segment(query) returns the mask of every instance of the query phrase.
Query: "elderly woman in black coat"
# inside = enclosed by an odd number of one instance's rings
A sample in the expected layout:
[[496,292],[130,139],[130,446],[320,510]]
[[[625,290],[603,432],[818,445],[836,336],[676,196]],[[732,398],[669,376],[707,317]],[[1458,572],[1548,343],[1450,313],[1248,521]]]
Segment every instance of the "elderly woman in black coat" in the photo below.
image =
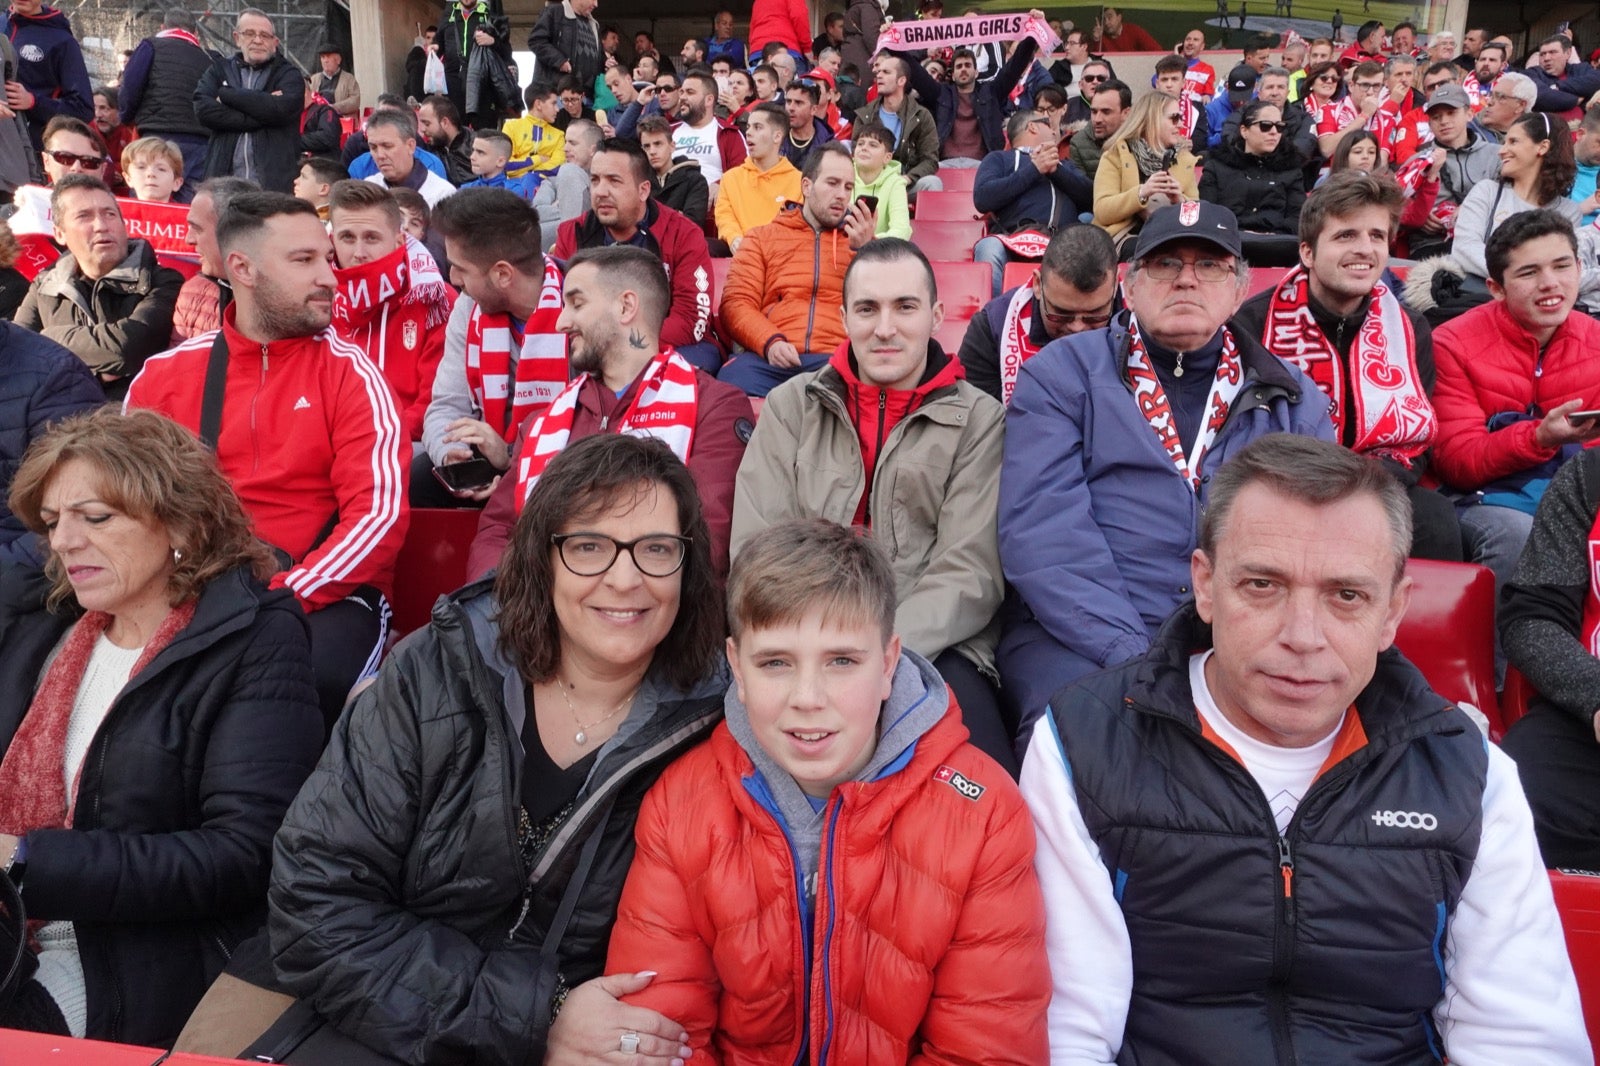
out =
[[317,759],[323,728],[311,671],[306,623],[291,594],[265,584],[275,567],[213,459],[187,431],[157,414],[103,409],[64,421],[33,444],[11,484],[10,508],[48,547],[44,571],[8,563],[0,573],[0,863],[19,890],[30,924],[23,959],[27,981],[0,1009],[0,1025],[151,1045],[169,1042],[235,947],[263,924],[272,834]]

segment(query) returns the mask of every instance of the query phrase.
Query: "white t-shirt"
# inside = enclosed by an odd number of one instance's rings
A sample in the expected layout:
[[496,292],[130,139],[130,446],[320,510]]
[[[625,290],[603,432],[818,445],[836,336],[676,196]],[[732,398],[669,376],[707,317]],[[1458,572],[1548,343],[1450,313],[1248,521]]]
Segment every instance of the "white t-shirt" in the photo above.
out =
[[674,155],[681,155],[698,162],[702,174],[709,184],[719,183],[723,175],[723,167],[718,140],[719,126],[713,117],[706,125],[697,129],[690,126],[685,122],[679,125],[674,132]]
[[1330,754],[1344,720],[1343,714],[1331,732],[1313,745],[1301,748],[1286,748],[1264,743],[1239,730],[1218,708],[1208,687],[1204,668],[1213,651],[1209,649],[1191,656],[1189,664],[1190,684],[1196,708],[1202,719],[1239,757],[1267,797],[1280,834],[1286,830],[1298,806]]

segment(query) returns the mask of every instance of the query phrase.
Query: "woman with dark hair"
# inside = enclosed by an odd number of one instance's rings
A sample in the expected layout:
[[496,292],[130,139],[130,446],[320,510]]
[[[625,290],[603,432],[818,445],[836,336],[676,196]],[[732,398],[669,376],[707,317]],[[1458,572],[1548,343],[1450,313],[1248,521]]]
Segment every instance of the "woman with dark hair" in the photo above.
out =
[[323,729],[312,673],[306,621],[291,592],[266,588],[276,566],[211,455],[187,431],[153,412],[102,409],[61,422],[33,444],[11,484],[10,507],[47,545],[45,570],[6,565],[0,577],[0,862],[20,891],[30,925],[24,985],[0,1010],[0,1025],[149,1045],[168,1044],[236,946],[263,925],[272,836],[319,754]]
[[528,497],[500,571],[440,602],[430,626],[401,644],[339,722],[326,756],[286,818],[274,856],[270,928],[277,978],[345,1036],[403,1063],[526,1063],[561,1054],[599,1061],[636,1052],[671,1057],[679,1052],[677,1023],[617,1000],[646,986],[648,975],[600,976],[620,893],[633,855],[635,817],[644,794],[670,761],[708,735],[720,718],[728,678],[721,652],[726,626],[711,566],[710,541],[693,478],[665,443],[605,433],[576,441],[552,459]]
[[[1200,198],[1230,208],[1237,218],[1248,259],[1255,265],[1291,265],[1298,261],[1298,221],[1305,198],[1303,168],[1297,152],[1284,136],[1285,126],[1282,110],[1276,105],[1256,98],[1244,105],[1237,133],[1228,135],[1208,157],[1199,184]],[[1279,238],[1267,241],[1250,241],[1253,235]]]
[[1550,208],[1568,219],[1577,230],[1582,218],[1582,209],[1570,196],[1577,172],[1571,137],[1565,122],[1538,111],[1522,116],[1511,125],[1499,150],[1501,168],[1499,177],[1481,180],[1471,188],[1457,213],[1451,256],[1471,275],[1481,279],[1489,277],[1484,253],[1488,239],[1497,227],[1513,215],[1538,208]]

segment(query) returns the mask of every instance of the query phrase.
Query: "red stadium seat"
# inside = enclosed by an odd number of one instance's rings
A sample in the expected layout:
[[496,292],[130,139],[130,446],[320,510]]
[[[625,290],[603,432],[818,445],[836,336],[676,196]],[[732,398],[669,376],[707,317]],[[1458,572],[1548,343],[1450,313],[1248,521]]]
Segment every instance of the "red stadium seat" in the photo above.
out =
[[1015,261],[1005,264],[1002,289],[1007,291],[1029,282],[1038,269],[1040,264],[1034,261]]
[[1414,582],[1409,608],[1399,627],[1395,644],[1421,671],[1431,686],[1445,698],[1474,705],[1489,719],[1492,737],[1497,738],[1505,731],[1496,696],[1494,669],[1494,628],[1495,584],[1491,570],[1471,564],[1409,559],[1406,572]]
[[163,1052],[157,1049],[0,1029],[0,1064],[50,1064],[54,1066],[149,1066],[156,1061],[168,1062]]
[[987,264],[935,262],[933,266],[938,298],[942,302],[946,318],[970,319],[989,301],[993,274]]
[[914,211],[914,218],[932,221],[968,221],[982,219],[983,213],[976,211],[970,190],[956,191],[928,191],[918,195]]
[[1600,1049],[1600,874],[1561,871],[1551,871],[1550,875],[1557,908],[1560,914],[1569,954],[1576,975],[1586,1026],[1592,1043]]
[[719,303],[725,288],[727,279],[731,269],[732,258],[721,258],[713,257],[711,260],[715,294]]
[[977,168],[940,168],[937,172],[945,192],[959,191],[972,192],[975,187],[977,172]]
[[1500,701],[1501,719],[1505,728],[1508,729],[1527,713],[1533,700],[1538,694],[1529,681],[1513,666],[1508,665]]
[[396,634],[402,636],[427,624],[435,601],[465,583],[467,555],[481,512],[476,509],[413,508],[410,513],[410,525],[396,565],[393,602],[393,623]]
[[1257,267],[1251,269],[1249,296],[1254,296],[1275,286],[1288,274],[1290,268],[1278,267]]
[[933,221],[913,218],[911,225],[913,242],[933,261],[968,262],[973,261],[973,249],[978,240],[985,236],[985,225],[978,221]]
[[934,338],[945,352],[953,359],[957,355],[971,319],[952,316],[947,314],[940,326],[934,333]]

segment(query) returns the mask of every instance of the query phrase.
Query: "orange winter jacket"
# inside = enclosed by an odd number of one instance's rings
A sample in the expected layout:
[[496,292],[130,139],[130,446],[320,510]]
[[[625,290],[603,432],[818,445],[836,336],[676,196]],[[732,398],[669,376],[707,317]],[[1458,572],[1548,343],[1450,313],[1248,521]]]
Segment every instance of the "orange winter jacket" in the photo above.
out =
[[841,313],[844,275],[855,255],[842,229],[819,231],[812,228],[799,204],[791,204],[771,223],[749,231],[733,259],[718,311],[728,335],[744,348],[764,356],[774,340],[786,340],[801,353],[830,353],[846,340]]
[[606,973],[658,971],[649,987],[628,999],[684,1024],[695,1052],[689,1062],[789,1066],[808,1048],[807,1061],[822,1064],[1036,1064],[1048,1061],[1046,1014],[1051,995],[1041,893],[1032,868],[1035,835],[1017,786],[997,764],[969,744],[954,701],[943,717],[917,741],[905,766],[873,781],[842,784],[828,800],[812,921],[803,918],[798,868],[761,776],[724,722],[703,745],[676,760],[646,796],[636,826],[637,851],[619,905]]

